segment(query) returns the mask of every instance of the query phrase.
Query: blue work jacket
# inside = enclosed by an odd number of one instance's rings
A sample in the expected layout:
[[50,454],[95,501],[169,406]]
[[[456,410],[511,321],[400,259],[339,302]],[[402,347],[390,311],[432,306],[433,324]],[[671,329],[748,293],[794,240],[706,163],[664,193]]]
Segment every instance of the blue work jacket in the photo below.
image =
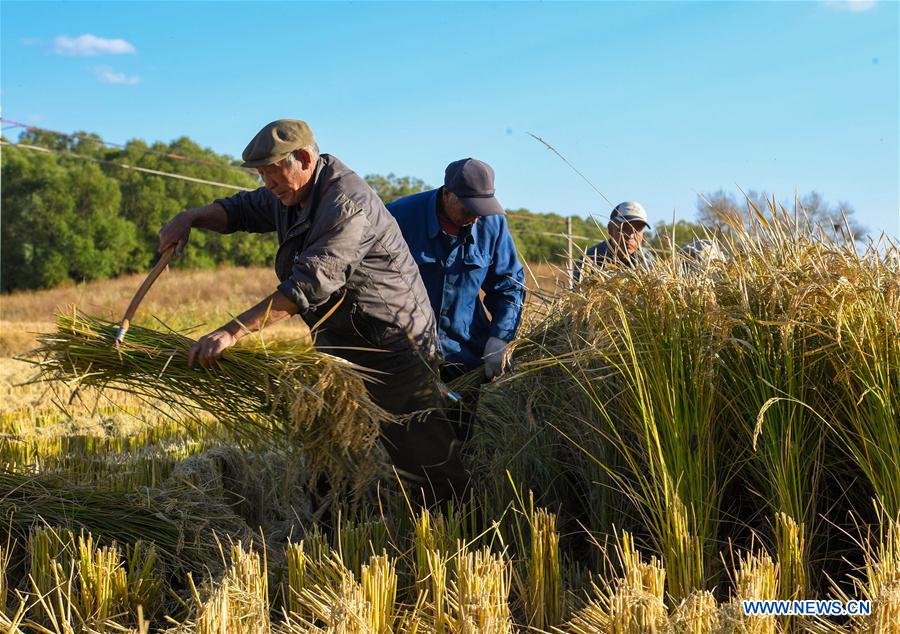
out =
[[[442,231],[437,214],[437,198],[442,190],[437,189],[405,197],[386,206],[395,218],[418,266],[437,320],[439,339],[446,362],[459,365],[466,370],[480,366],[486,340],[493,336],[508,342],[513,339],[520,322],[525,295],[524,270],[509,232],[506,218],[502,215],[482,217],[473,225],[461,229],[458,236],[452,236]],[[482,289],[484,293],[483,303],[479,293]]]

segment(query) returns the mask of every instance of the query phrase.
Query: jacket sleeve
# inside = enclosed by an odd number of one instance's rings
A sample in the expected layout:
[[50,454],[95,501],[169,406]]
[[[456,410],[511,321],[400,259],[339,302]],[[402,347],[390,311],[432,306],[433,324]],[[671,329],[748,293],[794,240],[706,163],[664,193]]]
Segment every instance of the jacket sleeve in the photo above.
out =
[[372,245],[375,239],[367,216],[363,209],[345,197],[332,206],[317,209],[315,223],[310,229],[310,240],[306,248],[295,256],[291,275],[278,286],[278,290],[297,304],[301,315],[322,305],[338,290],[345,286],[348,280]]
[[275,200],[273,195],[264,187],[253,191],[245,191],[226,198],[216,200],[226,211],[228,222],[226,233],[241,231],[256,233],[272,232],[276,230],[275,217],[277,210],[277,205],[273,204]]
[[581,258],[576,260],[573,266],[572,275],[572,283],[578,283],[581,277],[582,271],[585,267],[589,256],[586,255]]
[[520,323],[525,297],[525,280],[524,269],[519,260],[513,240],[507,228],[506,219],[500,216],[501,225],[492,260],[482,288],[485,292],[484,303],[492,318],[489,336],[508,341],[512,340]]

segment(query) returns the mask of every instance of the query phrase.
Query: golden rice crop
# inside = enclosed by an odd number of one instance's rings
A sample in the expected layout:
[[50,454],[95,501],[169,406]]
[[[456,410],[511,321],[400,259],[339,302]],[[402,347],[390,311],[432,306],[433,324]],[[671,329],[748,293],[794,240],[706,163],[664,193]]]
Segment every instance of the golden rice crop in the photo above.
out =
[[381,468],[381,455],[375,448],[381,425],[390,417],[368,398],[364,381],[378,380],[349,362],[317,351],[308,341],[268,344],[259,339],[226,351],[221,362],[213,369],[187,368],[187,353],[193,341],[183,334],[140,327],[131,327],[121,347],[113,344],[116,324],[76,313],[58,316],[57,332],[40,338],[41,346],[36,351],[44,381],[67,381],[76,385],[122,390],[147,399],[159,399],[179,408],[188,417],[196,417],[197,412],[208,413],[233,436],[254,445],[282,446],[286,443],[301,449],[310,483],[325,475],[336,492],[347,484],[358,492]]

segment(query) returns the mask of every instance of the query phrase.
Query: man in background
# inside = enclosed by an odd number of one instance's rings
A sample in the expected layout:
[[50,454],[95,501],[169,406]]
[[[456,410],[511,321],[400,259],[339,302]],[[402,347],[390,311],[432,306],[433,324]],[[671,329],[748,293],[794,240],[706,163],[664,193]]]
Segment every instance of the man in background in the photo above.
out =
[[646,212],[641,204],[633,201],[619,203],[612,211],[607,227],[609,238],[598,243],[589,248],[581,262],[574,272],[575,282],[588,271],[606,268],[613,266],[630,267],[643,266],[649,267],[653,265],[650,257],[642,248],[645,231],[649,225]]
[[[524,269],[518,257],[502,207],[495,197],[494,170],[487,164],[471,157],[453,162],[446,167],[443,187],[401,198],[386,206],[396,219],[419,270],[437,320],[439,341],[445,360],[441,377],[447,382],[484,364],[484,379],[490,380],[502,374],[506,346],[513,339],[520,324],[525,295]],[[460,437],[468,437],[474,417],[470,416],[460,423]],[[474,409],[477,398],[468,400],[469,410]]]

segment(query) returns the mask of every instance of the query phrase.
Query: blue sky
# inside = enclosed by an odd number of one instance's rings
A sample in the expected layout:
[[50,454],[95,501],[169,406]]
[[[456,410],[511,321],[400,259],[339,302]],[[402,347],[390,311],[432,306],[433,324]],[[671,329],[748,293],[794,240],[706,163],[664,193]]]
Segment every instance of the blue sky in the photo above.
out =
[[472,155],[494,165],[499,199],[506,207],[605,216],[611,206],[527,132],[534,132],[553,144],[614,203],[630,198],[643,202],[653,220],[694,217],[696,193],[742,188],[768,191],[785,200],[816,188],[830,202],[849,201],[870,231],[900,237],[900,166],[898,162],[898,2],[384,3],[168,3],[3,2],[0,95],[3,117],[61,131],[88,130],[119,144],[133,138],[168,141],[185,134],[207,147],[236,157],[260,126],[282,116],[308,120],[323,150],[335,154],[360,173],[413,175],[439,186],[447,162]]

